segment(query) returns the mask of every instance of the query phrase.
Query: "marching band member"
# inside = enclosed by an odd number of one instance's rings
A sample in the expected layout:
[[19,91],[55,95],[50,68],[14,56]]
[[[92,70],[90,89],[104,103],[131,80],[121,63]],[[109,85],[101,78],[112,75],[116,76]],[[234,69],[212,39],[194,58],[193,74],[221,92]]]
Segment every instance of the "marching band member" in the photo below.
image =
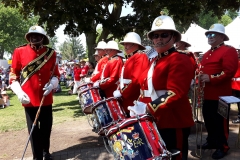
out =
[[200,73],[201,71],[200,77],[200,81],[205,82],[204,93],[204,98],[202,112],[205,124],[206,129],[208,134],[206,143],[202,145],[202,149],[217,149],[212,155],[212,159],[218,159],[222,158],[226,155],[229,148],[227,141],[229,133],[229,113],[227,120],[218,113],[218,108],[219,96],[228,96],[232,95],[231,81],[238,68],[238,56],[235,48],[225,45],[223,42],[229,40],[228,36],[225,33],[225,27],[221,24],[213,24],[208,31],[204,32],[208,39],[208,44],[211,45],[211,49],[204,54],[201,63]]
[[119,50],[117,42],[113,41],[109,41],[106,46],[105,48],[106,52],[108,55],[109,60],[101,73],[101,77],[100,81],[96,81],[93,86],[98,87],[103,90],[107,98],[112,97],[113,97],[113,92],[117,89],[117,85],[119,78],[120,72],[123,65],[123,60],[116,54],[123,52]]
[[60,75],[58,69],[56,62],[56,52],[52,49],[45,46],[49,44],[49,40],[43,28],[39,26],[32,26],[29,30],[25,37],[29,44],[19,47],[14,50],[12,62],[12,66],[10,74],[9,79],[11,86],[12,91],[15,93],[22,104],[25,110],[27,124],[29,133],[30,133],[37,112],[40,106],[41,101],[44,95],[45,97],[38,120],[30,138],[32,149],[33,159],[42,160],[43,158],[43,152],[45,153],[44,158],[46,160],[53,160],[49,152],[50,144],[50,137],[52,126],[52,105],[53,101],[52,90],[58,87],[58,79]]
[[194,69],[190,59],[185,53],[181,53],[176,50],[174,46],[175,43],[181,40],[181,34],[175,28],[175,24],[171,17],[163,15],[156,18],[153,22],[151,31],[148,34],[148,38],[151,39],[154,45],[154,49],[158,52],[158,56],[153,61],[147,70],[143,71],[139,81],[141,88],[140,101],[135,102],[135,106],[127,107],[130,111],[130,115],[139,114],[143,114],[146,112],[152,114],[155,118],[158,129],[165,143],[168,150],[177,149],[181,151],[179,155],[173,158],[186,160],[188,156],[188,139],[190,132],[190,128],[194,125],[190,103],[188,99],[188,93],[191,81],[194,76]]
[[[233,95],[237,97],[240,97],[240,44],[236,49],[238,53],[238,69],[232,80],[232,85]],[[240,123],[240,104],[238,103],[237,102],[238,110],[238,115],[237,119],[236,119],[231,122],[236,123]]]
[[81,65],[80,63],[74,63],[74,69],[73,67],[74,77],[74,81],[73,94],[76,94],[77,92],[78,87],[80,86],[80,82],[81,78],[80,75],[82,70]]
[[137,33],[133,32],[129,32],[125,36],[123,41],[119,43],[124,45],[124,47],[125,51],[128,58],[125,63],[121,71],[119,82],[120,83],[119,88],[118,90],[114,91],[113,95],[115,96],[113,97],[121,97],[122,101],[121,101],[123,108],[124,109],[127,114],[128,112],[127,107],[130,106],[134,105],[133,102],[134,100],[138,99],[138,98],[140,94],[140,86],[138,82],[138,79],[143,70],[147,68],[149,63],[147,55],[140,50],[145,50],[145,47],[141,45],[141,39],[139,35]]
[[80,62],[81,66],[81,72],[80,77],[83,82],[84,80],[83,81],[84,77],[86,77],[89,69],[89,66],[87,65],[85,60],[81,60]]
[[89,79],[93,82],[97,82],[95,81],[100,80],[101,73],[104,67],[108,61],[108,55],[107,55],[105,50],[104,50],[106,46],[106,42],[102,41],[100,41],[95,49],[96,49],[96,51],[99,57],[100,55],[101,59],[98,62],[95,70],[91,78]]

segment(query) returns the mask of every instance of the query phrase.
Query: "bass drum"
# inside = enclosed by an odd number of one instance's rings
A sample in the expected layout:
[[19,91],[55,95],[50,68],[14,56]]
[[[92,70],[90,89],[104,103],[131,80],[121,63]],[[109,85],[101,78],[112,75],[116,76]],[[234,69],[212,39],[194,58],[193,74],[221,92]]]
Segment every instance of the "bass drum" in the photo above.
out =
[[106,137],[108,138],[108,142],[111,147],[113,155],[114,155],[115,159],[126,160],[155,160],[153,159],[171,160],[171,153],[167,150],[164,142],[161,137],[151,116],[146,114],[135,117],[128,118],[121,122],[109,128],[106,132]]

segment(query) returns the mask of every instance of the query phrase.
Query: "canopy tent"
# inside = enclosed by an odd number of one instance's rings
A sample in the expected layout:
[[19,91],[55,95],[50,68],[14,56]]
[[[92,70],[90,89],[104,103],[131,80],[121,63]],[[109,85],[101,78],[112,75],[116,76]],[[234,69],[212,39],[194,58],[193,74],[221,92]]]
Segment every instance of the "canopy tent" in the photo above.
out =
[[196,24],[191,23],[190,26],[186,32],[185,35],[187,37],[188,41],[191,45],[191,47],[189,47],[189,50],[193,52],[197,52],[200,51],[204,53],[212,47],[208,44],[208,41],[205,35],[205,33],[207,30],[201,27]]
[[229,41],[226,41],[225,43],[234,47],[236,47],[240,45],[240,16],[237,17],[229,24],[225,27],[225,32],[228,36],[229,37]]

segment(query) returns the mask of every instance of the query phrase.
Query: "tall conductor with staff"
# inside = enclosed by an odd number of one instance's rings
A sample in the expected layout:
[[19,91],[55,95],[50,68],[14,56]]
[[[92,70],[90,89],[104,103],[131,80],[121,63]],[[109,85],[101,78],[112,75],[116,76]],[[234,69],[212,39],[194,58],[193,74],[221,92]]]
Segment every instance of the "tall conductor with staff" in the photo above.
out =
[[[60,75],[58,69],[56,56],[56,52],[52,49],[44,45],[49,45],[49,40],[43,28],[39,26],[32,26],[26,34],[25,37],[29,43],[25,45],[15,48],[12,59],[12,65],[10,75],[9,77],[11,88],[18,98],[25,110],[27,124],[30,135],[30,139],[32,148],[33,160],[42,160],[44,156],[44,160],[53,160],[49,151],[50,145],[50,137],[52,126],[53,119],[52,114],[52,105],[53,101],[52,90],[57,88],[59,80],[58,80]],[[30,132],[37,112],[41,106],[41,111],[38,118],[36,125],[32,132]],[[40,102],[44,99],[43,103]]]

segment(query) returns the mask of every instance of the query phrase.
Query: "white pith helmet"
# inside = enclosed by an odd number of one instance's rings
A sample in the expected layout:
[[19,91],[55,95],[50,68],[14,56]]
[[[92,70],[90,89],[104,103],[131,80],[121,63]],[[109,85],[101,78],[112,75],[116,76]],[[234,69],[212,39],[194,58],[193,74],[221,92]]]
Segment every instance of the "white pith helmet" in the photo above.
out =
[[228,41],[229,39],[229,38],[225,33],[225,29],[223,25],[221,24],[213,24],[209,29],[209,30],[205,32],[205,35],[207,35],[207,34],[212,32],[215,33],[219,33],[224,35],[225,36],[224,41]]
[[119,48],[117,42],[116,43],[113,39],[112,41],[109,41],[106,46],[105,49],[113,49],[118,51],[118,53],[121,53],[123,51],[119,50]]
[[186,47],[190,47],[191,45],[192,44],[188,43],[188,38],[185,34],[181,34],[181,38],[180,42],[182,42],[186,43]]
[[30,36],[32,33],[36,33],[40,34],[44,36],[43,43],[43,45],[48,45],[49,44],[49,40],[47,35],[46,34],[45,30],[41,27],[37,25],[33,26],[32,25],[29,29],[28,33],[25,34],[25,37],[28,42],[30,42]]
[[103,40],[99,42],[97,46],[97,47],[94,48],[96,49],[105,49],[106,45],[106,41],[105,43]]
[[240,50],[240,45],[236,46],[238,47],[234,47],[238,50]]
[[176,38],[175,42],[177,42],[181,40],[181,34],[180,32],[176,30],[174,21],[173,20],[171,17],[165,15],[161,15],[163,16],[160,16],[156,18],[155,19],[152,24],[152,26],[151,30],[147,35],[149,39],[152,39],[153,32],[158,31],[166,30],[167,31],[173,31],[175,36],[176,36]]
[[126,34],[123,41],[120,42],[120,44],[128,43],[132,43],[136,44],[140,46],[140,50],[145,50],[145,48],[141,43],[141,39],[139,35],[137,33],[133,32],[130,32]]

